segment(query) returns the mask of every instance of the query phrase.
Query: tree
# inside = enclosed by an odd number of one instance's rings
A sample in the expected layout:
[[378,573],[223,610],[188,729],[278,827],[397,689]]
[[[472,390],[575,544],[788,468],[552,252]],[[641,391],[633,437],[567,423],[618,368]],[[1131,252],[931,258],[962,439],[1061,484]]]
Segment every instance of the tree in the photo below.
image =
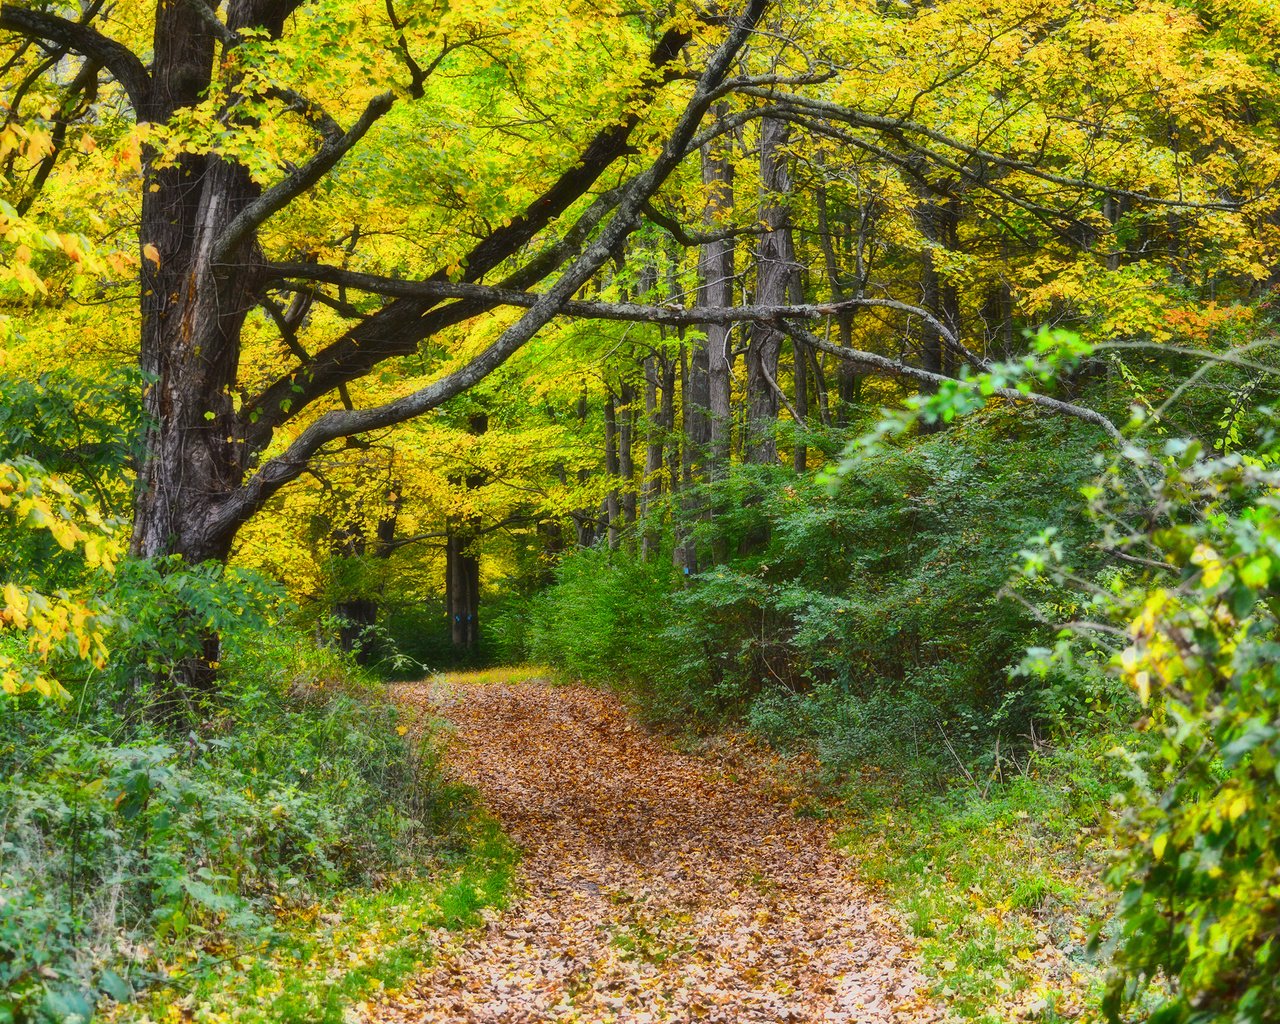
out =
[[[330,343],[246,398],[239,370],[246,319],[267,291],[286,284],[297,292],[326,279],[310,261],[273,258],[269,223],[313,193],[394,107],[425,96],[429,77],[452,52],[489,38],[482,8],[460,38],[446,34],[428,59],[433,27],[423,15],[398,17],[393,3],[365,42],[372,49],[393,42],[409,84],[371,95],[346,129],[305,88],[283,80],[291,60],[314,60],[303,28],[322,39],[323,6],[296,0],[159,3],[149,17],[151,62],[111,35],[104,3],[91,3],[74,20],[38,7],[4,4],[0,26],[39,46],[32,75],[56,75],[61,59],[78,54],[81,68],[67,92],[84,94],[106,76],[124,94],[139,125],[154,129],[143,148],[140,203],[141,367],[149,382],[145,398],[147,426],[134,507],[132,553],[150,559],[177,553],[189,562],[226,559],[238,529],[327,444],[422,415],[473,385],[518,350],[601,265],[635,227],[644,204],[696,143],[700,121],[767,3],[751,0],[731,21],[723,41],[710,52],[681,113],[653,145],[657,155],[642,171],[619,177],[616,170],[635,145],[640,118],[695,33],[687,17],[679,19],[652,44],[647,62],[615,96],[569,164],[508,222],[488,231],[458,259],[419,278],[409,293],[357,318]],[[521,318],[467,364],[409,395],[369,407],[333,409],[311,422],[282,452],[267,455],[278,431],[388,360],[415,353],[426,338],[493,308],[496,302],[453,290],[502,269],[504,287],[525,289],[559,275]],[[247,154],[274,118],[304,126],[316,140],[263,182]],[[580,201],[609,173],[618,183],[583,208]],[[556,240],[528,250],[550,225],[569,214]],[[206,142],[215,127],[241,137],[222,147]],[[367,92],[372,81],[341,83]]]
[[[852,21],[841,3],[778,12],[767,33],[753,33],[769,5],[748,1],[731,17],[682,6],[662,17],[618,6],[571,5],[552,33],[542,6],[531,1],[500,14],[478,0],[430,11],[369,0],[185,0],[116,13],[94,1],[63,17],[47,4],[3,4],[0,27],[15,33],[8,70],[14,122],[47,125],[21,189],[24,209],[88,184],[93,125],[111,123],[121,164],[137,159],[133,202],[112,201],[117,227],[136,215],[146,430],[136,493],[132,552],[144,558],[226,559],[239,529],[322,454],[437,408],[485,379],[558,315],[706,331],[709,345],[687,349],[687,380],[664,362],[661,415],[670,431],[679,408],[689,435],[679,454],[693,481],[706,459],[723,462],[733,410],[731,324],[747,324],[751,459],[777,461],[772,427],[782,406],[804,423],[812,387],[822,408],[826,359],[929,389],[965,364],[985,368],[988,356],[962,334],[991,287],[1005,287],[1024,309],[1147,329],[1168,309],[1146,297],[1157,271],[1116,262],[1098,246],[1138,224],[1153,237],[1177,210],[1180,275],[1195,247],[1256,227],[1255,261],[1204,260],[1219,278],[1266,275],[1275,232],[1240,213],[1274,176],[1274,154],[1234,116],[1213,109],[1222,95],[1274,93],[1264,65],[1234,62],[1229,38],[1200,53],[1210,32],[1189,15],[1121,2],[1114,18],[1023,0],[994,11],[966,0],[872,12]],[[647,219],[700,261],[702,293],[694,308],[578,295],[613,258],[625,269],[628,237]],[[1146,98],[1171,94],[1204,125],[1223,125],[1222,146],[1190,164],[1167,120],[1134,121]],[[975,283],[972,253],[993,238],[1018,260]],[[824,265],[827,287],[797,294],[795,267],[777,275],[785,249],[799,267]],[[946,231],[937,232],[920,199],[945,185]],[[760,233],[754,267],[735,267],[733,238]],[[757,304],[734,307],[728,276],[756,281]],[[1067,401],[1016,396],[1096,422],[1106,418]],[[701,152],[706,188],[690,203],[689,164]],[[619,448],[616,472],[620,523],[631,484]],[[841,327],[837,346],[807,326],[830,317]],[[497,135],[517,139],[520,159],[508,160],[491,145]],[[730,160],[739,145],[760,147],[755,170]],[[732,193],[763,176],[764,204]],[[830,220],[838,205],[849,235],[837,246]],[[1073,76],[1081,60],[1098,72],[1086,89]],[[796,403],[785,402],[787,338]],[[1120,274],[1126,288],[1100,286],[1102,274]],[[567,65],[546,39],[575,49]],[[851,394],[852,373],[841,372],[841,397]],[[870,272],[869,250],[888,253]],[[649,477],[662,454],[649,449]]]

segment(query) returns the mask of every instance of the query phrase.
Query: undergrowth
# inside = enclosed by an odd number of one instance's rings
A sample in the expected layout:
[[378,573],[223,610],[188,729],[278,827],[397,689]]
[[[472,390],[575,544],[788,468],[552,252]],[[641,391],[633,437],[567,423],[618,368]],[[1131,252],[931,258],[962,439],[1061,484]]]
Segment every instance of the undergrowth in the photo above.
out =
[[[467,794],[443,783],[432,733],[413,729],[350,659],[277,627],[228,634],[218,697],[181,729],[137,710],[138,687],[127,673],[97,675],[74,686],[72,703],[56,705],[27,696],[0,701],[0,1022],[83,1022],[111,1007],[115,1017],[172,1015],[172,1006],[199,1019],[339,1020],[340,1006],[397,977],[426,957],[426,931],[468,923],[503,891],[514,855],[478,816]],[[353,962],[342,947],[376,931],[380,940]]]
[[1059,1020],[1075,1018],[1100,993],[1104,965],[1089,943],[1109,904],[1100,879],[1107,856],[1111,798],[1118,788],[1118,772],[1108,757],[1106,738],[1096,737],[1061,749],[1035,752],[1019,765],[1008,764],[1002,777],[961,782],[942,791],[905,797],[893,778],[871,770],[847,785],[839,843],[859,872],[901,916],[918,944],[922,966],[936,992],[960,1019],[995,1024],[1014,1019]]

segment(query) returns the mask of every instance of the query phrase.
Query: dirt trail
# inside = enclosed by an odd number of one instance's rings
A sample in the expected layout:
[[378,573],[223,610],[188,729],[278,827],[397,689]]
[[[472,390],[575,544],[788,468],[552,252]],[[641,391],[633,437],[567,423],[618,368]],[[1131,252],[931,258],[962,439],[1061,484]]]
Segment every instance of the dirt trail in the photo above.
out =
[[828,829],[767,795],[740,762],[683,756],[635,724],[613,696],[591,689],[526,683],[515,685],[424,684],[400,688],[399,699],[449,719],[458,728],[448,756],[453,774],[478,788],[492,811],[523,849],[520,896],[485,930],[444,951],[437,965],[372,1018],[382,1024],[417,1022],[641,1022],[938,1021],[942,1016],[922,997],[923,984],[892,925],[853,880],[849,866],[830,846]]

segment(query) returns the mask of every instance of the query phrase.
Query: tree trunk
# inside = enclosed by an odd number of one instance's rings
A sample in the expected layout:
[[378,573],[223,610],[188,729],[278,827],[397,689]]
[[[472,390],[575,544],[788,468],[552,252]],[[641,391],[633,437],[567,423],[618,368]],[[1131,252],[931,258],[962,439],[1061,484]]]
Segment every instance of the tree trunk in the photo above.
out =
[[641,544],[641,558],[648,561],[658,549],[660,537],[654,517],[655,508],[662,491],[663,445],[667,429],[658,406],[659,373],[659,356],[654,352],[644,359],[645,388],[644,393],[646,432],[645,461],[642,482],[640,516],[643,523],[643,534]]
[[[476,519],[469,517],[449,524],[446,541],[446,610],[450,626],[452,647],[459,651],[468,651],[475,646],[479,636],[480,558],[478,547],[480,532]],[[468,432],[478,436],[486,433],[488,428],[488,413],[478,412],[469,415]],[[451,484],[472,489],[482,486],[486,479],[484,474],[473,474],[465,477],[452,479]]]
[[[846,288],[838,256],[837,239],[830,220],[829,201],[825,186],[819,186],[816,191],[818,236],[823,255],[828,285],[833,301],[839,302],[850,297]],[[839,425],[844,426],[849,422],[851,407],[858,395],[859,381],[856,366],[851,360],[841,360],[836,368],[838,405],[835,418]],[[840,346],[849,350],[853,347],[852,330],[852,314],[846,312],[837,318]],[[866,278],[865,262],[861,257],[863,243],[860,239],[856,248],[855,286],[861,290]],[[861,227],[864,231],[869,227],[870,215],[864,210],[861,220]],[[830,422],[829,410],[824,410],[824,422]],[[852,234],[852,225],[848,226],[847,236]]]
[[[809,382],[808,383],[809,355],[807,346],[797,340],[793,340],[794,384],[794,408],[799,417],[807,422]],[[798,434],[793,452],[793,469],[798,474],[803,474],[807,469],[807,449],[802,438]]]
[[[708,432],[707,477],[713,482],[724,478],[728,469],[731,441],[731,327],[727,324],[710,324],[705,327],[708,377],[707,390]],[[703,225],[710,232],[726,228],[732,214],[734,198],[733,186],[732,139],[731,135],[720,137],[703,147],[701,153],[702,179],[706,192]],[[698,302],[705,306],[728,307],[734,305],[734,239],[730,237],[702,244],[699,251],[698,278]],[[720,103],[713,108],[714,117],[721,119],[728,115],[728,104]]]
[[[214,265],[213,250],[221,230],[259,194],[245,167],[206,155],[184,155],[173,166],[157,167],[157,153],[145,149],[139,237],[142,250],[140,367],[148,383],[143,398],[145,427],[135,493],[131,555],[152,560],[179,555],[187,564],[227,559],[236,531],[218,523],[218,504],[242,484],[245,472],[245,450],[232,400],[239,366],[241,330],[249,309],[257,255],[252,237],[238,244]],[[154,24],[152,82],[145,109],[137,110],[139,121],[163,122],[180,109],[197,105],[212,81],[216,41],[191,4],[171,3],[158,6]],[[179,690],[200,698],[212,690],[221,650],[218,636],[207,633],[201,656],[178,665],[173,682]],[[234,29],[263,17],[250,0],[232,0],[226,16]]]
[[[374,586],[364,573],[367,566],[358,566],[356,592],[343,594],[334,602],[334,613],[339,618],[338,643],[344,651],[355,654],[360,664],[370,664],[378,653],[369,645],[368,630],[376,625],[380,606],[376,596],[369,591]],[[395,549],[395,534],[402,502],[397,485],[392,480],[388,490],[388,505],[376,524],[371,551],[363,522],[337,531],[333,535],[331,551],[334,558],[362,559],[369,555],[380,560],[388,559]]]
[[[930,311],[956,338],[961,335],[959,294],[954,283],[937,269],[936,252],[956,249],[958,242],[959,210],[958,200],[952,195],[944,193],[923,203],[917,210],[917,220],[926,243],[921,255],[921,281],[922,307]],[[920,366],[931,373],[949,375],[956,369],[955,353],[951,352],[940,332],[924,324]]]
[[[789,211],[787,201],[791,186],[785,147],[789,137],[789,125],[783,121],[765,117],[761,123],[761,178],[763,191],[759,218],[766,228],[757,251],[756,304],[785,305],[791,296],[796,267]],[[783,335],[770,324],[753,324],[747,354],[747,417],[744,460],[749,463],[766,465],[775,463],[778,457],[776,431],[779,403],[777,375]]]
[[611,391],[607,394],[605,405],[604,431],[606,474],[612,485],[605,499],[608,545],[611,550],[617,550],[620,545],[620,502],[618,485],[620,473],[618,447],[618,418],[614,397]]
[[[595,543],[597,532],[597,522],[594,511],[582,509],[572,515],[575,525],[577,544],[579,548],[587,548]],[[577,417],[580,428],[584,427],[589,411],[587,391],[584,383],[577,404]],[[578,471],[578,483],[585,484],[590,478],[590,470],[583,468]]]
[[[707,421],[705,412],[699,413],[690,395],[691,379],[694,375],[687,346],[682,346],[680,352],[681,407],[683,440],[679,459],[680,474],[672,480],[679,479],[682,493],[682,521],[676,524],[673,562],[687,576],[698,572],[698,555],[689,524],[700,511],[698,500],[692,493],[696,464],[695,452],[705,450]],[[705,385],[706,376],[704,371],[700,377]],[[705,358],[705,347],[701,352]]]
[[478,554],[474,550],[475,538],[470,530],[461,527],[451,532],[446,541],[446,604],[451,633],[451,642],[456,651],[469,651],[474,647],[479,638],[479,611],[480,565]]
[[[634,387],[629,383],[623,383],[621,389],[621,399],[622,405],[619,411],[619,475],[621,479],[621,501],[622,519],[624,527],[634,527],[637,517],[637,497],[634,478],[634,442],[636,415],[635,401],[636,396]],[[633,543],[629,541],[629,546],[634,547]]]

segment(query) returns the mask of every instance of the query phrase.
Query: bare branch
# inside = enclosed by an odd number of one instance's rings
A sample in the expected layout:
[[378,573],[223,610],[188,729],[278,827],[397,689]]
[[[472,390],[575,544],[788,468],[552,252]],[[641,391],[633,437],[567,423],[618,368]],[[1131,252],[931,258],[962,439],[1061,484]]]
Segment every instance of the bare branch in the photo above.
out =
[[[745,322],[773,323],[783,318],[809,320],[844,314],[865,307],[888,308],[920,317],[934,329],[952,349],[978,369],[988,368],[989,362],[972,351],[928,309],[890,299],[852,298],[835,302],[781,306],[691,307],[573,300],[562,303],[558,314],[578,318],[633,322],[678,327]],[[512,289],[433,279],[410,281],[355,272],[323,264],[293,263],[269,265],[265,272],[276,279],[302,279],[327,283],[397,298],[478,300],[487,308],[504,305],[532,308],[543,296]]]
[[677,219],[663,212],[650,203],[646,203],[644,210],[645,217],[665,230],[678,242],[683,246],[690,248],[743,236],[764,234],[764,229],[759,226],[727,228],[719,231],[709,232],[688,231]]
[[775,379],[762,364],[760,368],[766,382],[797,425],[802,428],[807,428],[807,424],[797,411]]
[[242,42],[241,37],[219,18],[214,8],[210,6],[207,0],[185,0],[186,3],[218,38],[226,49],[238,45]]
[[[821,339],[798,323],[784,320],[782,324],[783,330],[816,349],[887,375],[911,379],[933,387],[956,379],[920,369],[874,353],[840,347]],[[1107,418],[1095,410],[1035,393],[1027,393],[1011,388],[995,388],[991,394],[1014,402],[1030,404],[1101,427],[1116,443],[1123,443],[1125,439],[1120,430]]]

